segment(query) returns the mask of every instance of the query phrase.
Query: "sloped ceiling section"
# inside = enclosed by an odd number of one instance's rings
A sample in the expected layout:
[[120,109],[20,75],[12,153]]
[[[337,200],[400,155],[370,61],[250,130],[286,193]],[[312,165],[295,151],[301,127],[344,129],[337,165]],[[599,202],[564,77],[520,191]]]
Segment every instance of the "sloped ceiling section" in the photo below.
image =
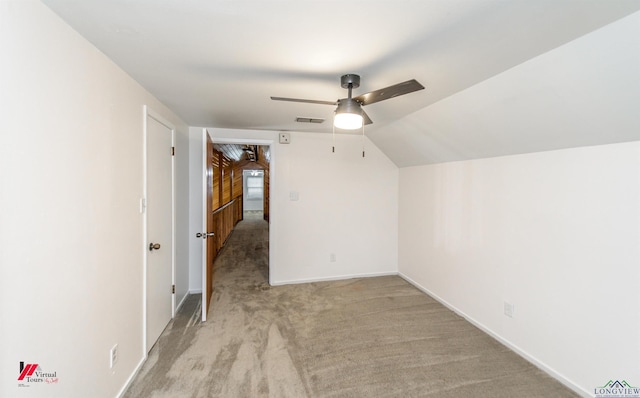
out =
[[368,135],[400,167],[516,154],[584,146],[606,144],[640,140],[640,13],[636,13],[619,21],[542,55],[402,118],[379,130]]
[[[50,8],[192,126],[258,130],[332,133],[333,106],[271,101],[270,96],[290,97],[334,101],[347,95],[339,85],[341,75],[354,72],[363,78],[354,96],[414,78],[427,89],[365,107],[373,122],[365,131],[396,164],[402,166],[603,143],[636,137],[627,131],[638,125],[622,110],[631,107],[627,101],[637,99],[638,42],[637,14],[640,0],[378,0],[374,1],[254,0],[42,0]],[[324,123],[296,123],[296,117],[326,119]],[[595,132],[605,124],[611,128]]]

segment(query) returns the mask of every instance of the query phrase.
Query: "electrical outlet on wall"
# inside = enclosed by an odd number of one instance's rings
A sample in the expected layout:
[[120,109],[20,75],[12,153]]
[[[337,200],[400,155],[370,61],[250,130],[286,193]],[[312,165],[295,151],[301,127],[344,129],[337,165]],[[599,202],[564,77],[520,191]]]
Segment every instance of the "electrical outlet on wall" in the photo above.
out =
[[514,314],[514,305],[506,301],[504,303],[504,315],[508,317],[513,318]]
[[116,344],[111,348],[110,353],[110,368],[112,369],[115,365],[117,363],[118,357],[118,344]]

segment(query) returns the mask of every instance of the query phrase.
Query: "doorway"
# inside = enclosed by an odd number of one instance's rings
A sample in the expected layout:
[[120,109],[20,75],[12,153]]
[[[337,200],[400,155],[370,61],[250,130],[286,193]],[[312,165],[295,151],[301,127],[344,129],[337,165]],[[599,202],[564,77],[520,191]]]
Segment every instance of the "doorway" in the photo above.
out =
[[264,170],[251,169],[249,170],[243,170],[243,202],[244,218],[250,216],[253,218],[258,217],[263,218],[265,202],[264,197],[265,190],[264,177]]
[[[216,138],[205,129],[203,129],[203,189],[203,229],[205,231],[207,215],[212,211],[205,208],[211,200],[206,198],[210,188],[206,186],[218,187],[223,198],[217,202],[221,207],[226,205],[228,199],[233,200],[237,193],[236,187],[240,187],[243,191],[239,199],[241,211],[241,217],[244,216],[245,185],[244,170],[255,170],[261,172],[262,188],[262,214],[260,219],[267,223],[269,242],[269,254],[267,260],[267,265],[271,264],[272,229],[270,219],[270,189],[272,176],[273,160],[271,152],[273,140],[251,140]],[[210,137],[216,152],[225,152],[225,156],[236,165],[231,168],[231,183],[227,184],[223,178],[219,179],[218,184],[215,180],[207,182],[211,175],[228,175],[225,171],[221,171],[215,168],[226,164],[226,160],[213,156],[214,162],[214,167],[210,168],[207,159],[212,157],[208,155],[207,142]],[[203,294],[202,321],[206,321],[208,308],[206,296],[212,282],[213,271],[210,263],[207,259],[208,255],[208,245],[204,244],[203,248],[202,263],[202,290]],[[254,203],[259,201],[256,196],[252,196]],[[271,268],[269,267],[268,276],[270,281]],[[226,196],[228,190],[230,194],[230,198]],[[213,212],[216,213],[215,202]],[[255,185],[256,179],[250,184]],[[229,189],[224,188],[229,184]],[[219,158],[216,164],[215,158]],[[216,197],[215,193],[213,203]]]

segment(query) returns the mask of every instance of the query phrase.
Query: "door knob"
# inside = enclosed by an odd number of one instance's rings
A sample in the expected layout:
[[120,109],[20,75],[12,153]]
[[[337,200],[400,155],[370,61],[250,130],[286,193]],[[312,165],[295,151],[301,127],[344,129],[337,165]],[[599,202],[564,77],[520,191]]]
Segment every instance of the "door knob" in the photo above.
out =
[[149,251],[158,250],[160,249],[161,245],[158,243],[150,243],[149,246]]
[[216,234],[214,233],[197,233],[196,236],[198,238],[207,239],[208,237],[212,237]]

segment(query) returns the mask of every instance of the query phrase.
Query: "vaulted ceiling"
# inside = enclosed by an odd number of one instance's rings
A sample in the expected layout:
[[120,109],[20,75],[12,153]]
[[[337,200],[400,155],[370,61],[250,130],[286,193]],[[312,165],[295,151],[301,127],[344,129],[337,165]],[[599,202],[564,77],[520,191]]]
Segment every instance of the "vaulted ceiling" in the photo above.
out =
[[[399,167],[640,139],[640,119],[636,110],[640,95],[640,0],[340,0],[223,0],[42,0],[56,13],[192,126],[331,133],[334,106],[271,101],[270,95],[333,101],[347,96],[340,84],[341,74],[357,73],[363,79],[356,95],[415,78],[427,89],[365,107],[374,123],[364,128],[366,133]],[[601,39],[580,42],[580,38],[626,16],[621,32],[604,32]],[[297,123],[295,117],[322,118],[324,123]]]

